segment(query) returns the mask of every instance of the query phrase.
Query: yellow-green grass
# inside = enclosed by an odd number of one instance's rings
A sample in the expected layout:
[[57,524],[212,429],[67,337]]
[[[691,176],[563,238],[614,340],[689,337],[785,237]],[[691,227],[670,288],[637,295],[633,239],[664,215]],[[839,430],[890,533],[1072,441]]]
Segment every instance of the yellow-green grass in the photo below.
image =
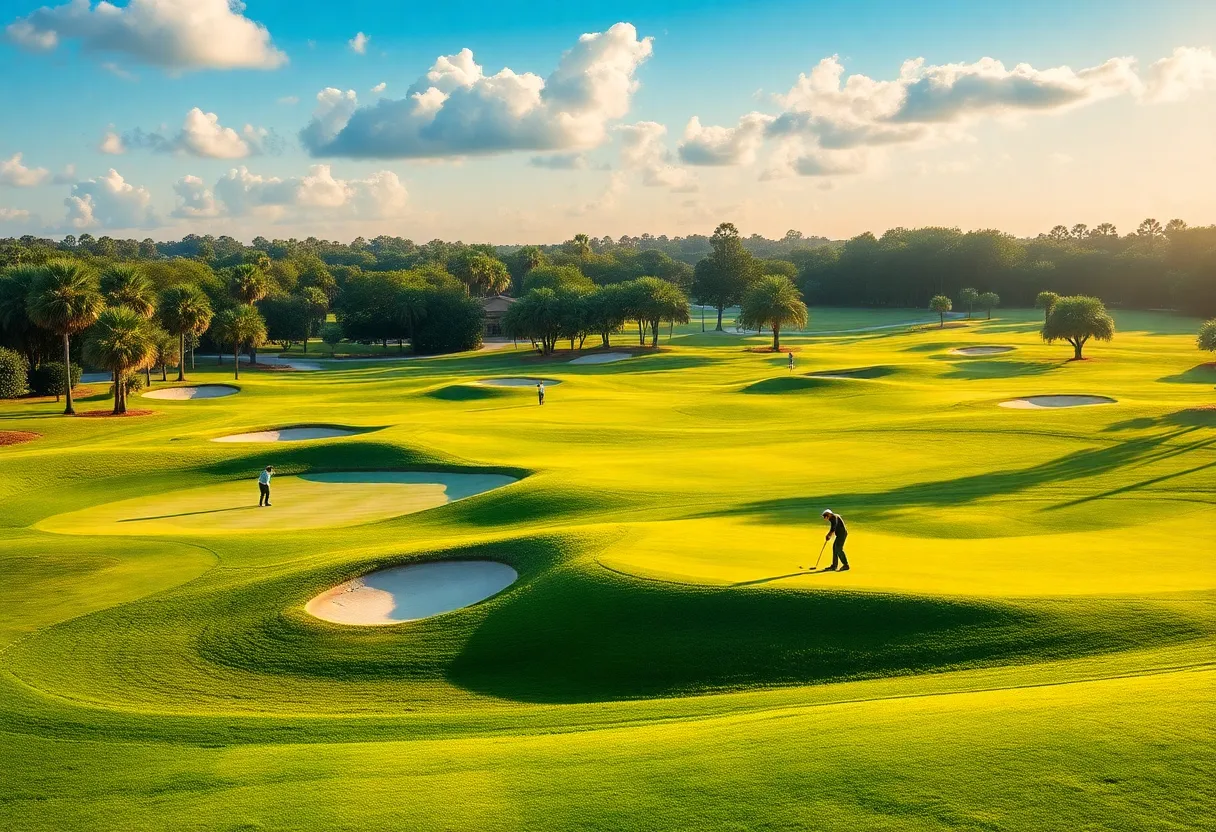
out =
[[[792,336],[798,368],[790,375],[783,356],[750,352],[768,337],[700,335],[698,321],[627,362],[581,366],[513,351],[287,373],[244,373],[241,395],[204,402],[155,402],[156,416],[121,420],[60,418],[53,402],[0,404],[0,427],[43,434],[38,442],[0,448],[0,827],[19,829],[1206,829],[1216,824],[1216,591],[1216,411],[1216,374],[1192,343],[1197,322],[1161,314],[1118,313],[1116,342],[1089,346],[1090,361],[1068,362],[1072,348],[1038,341],[1038,312],[1013,310],[961,327]],[[482,604],[415,624],[356,629],[313,620],[302,608],[318,592],[377,567],[444,557],[498,559],[519,571],[519,582]],[[278,424],[336,424],[378,429],[337,440],[254,446],[214,444],[210,438]],[[851,573],[808,573],[826,533],[818,512],[830,506],[849,520]],[[449,504],[390,472],[520,480]],[[1052,411],[1009,411],[998,402],[1038,394],[1107,394],[1117,405]],[[890,325],[895,311],[811,310],[816,333]],[[540,376],[561,380],[538,408],[534,391],[477,387],[483,377]],[[273,509],[222,510],[256,501],[255,474],[268,463],[279,469]],[[981,357],[950,355],[951,348],[1011,344],[1015,352]],[[227,372],[207,365],[191,382],[224,382]]]

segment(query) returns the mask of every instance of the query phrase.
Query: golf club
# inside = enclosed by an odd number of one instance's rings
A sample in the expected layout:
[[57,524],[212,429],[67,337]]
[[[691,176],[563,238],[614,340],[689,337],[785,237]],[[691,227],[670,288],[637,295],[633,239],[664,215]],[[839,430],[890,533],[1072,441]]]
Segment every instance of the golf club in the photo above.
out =
[[[818,555],[814,566],[811,571],[815,571],[817,570],[824,551],[826,547],[828,541],[825,540]],[[801,565],[799,568],[802,569]]]

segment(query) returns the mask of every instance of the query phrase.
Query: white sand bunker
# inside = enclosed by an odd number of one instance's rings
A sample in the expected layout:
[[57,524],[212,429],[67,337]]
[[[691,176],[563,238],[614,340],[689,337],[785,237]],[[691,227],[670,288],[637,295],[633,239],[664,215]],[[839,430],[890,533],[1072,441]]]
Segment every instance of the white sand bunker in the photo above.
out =
[[1015,348],[1011,346],[972,346],[960,348],[950,350],[948,354],[966,356],[983,356],[999,354],[1013,351]]
[[362,626],[386,625],[420,620],[470,606],[497,594],[518,580],[518,572],[508,565],[492,561],[442,561],[394,567],[377,571],[341,584],[311,599],[304,608],[311,616],[334,623]]
[[631,353],[610,352],[583,356],[572,360],[568,363],[574,365],[591,365],[612,363],[628,359],[632,357]]
[[254,443],[287,442],[334,438],[350,436],[362,432],[356,429],[333,426],[297,426],[232,435],[211,439],[215,442],[234,443]]
[[219,398],[233,395],[239,392],[239,388],[231,385],[198,385],[167,388],[152,390],[141,395],[145,398],[180,401],[198,399],[206,399]]
[[533,387],[542,382],[548,386],[560,384],[560,380],[544,378],[520,377],[505,377],[501,378],[493,378],[481,379],[475,383],[483,386],[500,387]]
[[1105,396],[1089,395],[1045,395],[1025,397],[999,403],[1001,407],[1016,409],[1043,409],[1064,408],[1115,404],[1116,400]]

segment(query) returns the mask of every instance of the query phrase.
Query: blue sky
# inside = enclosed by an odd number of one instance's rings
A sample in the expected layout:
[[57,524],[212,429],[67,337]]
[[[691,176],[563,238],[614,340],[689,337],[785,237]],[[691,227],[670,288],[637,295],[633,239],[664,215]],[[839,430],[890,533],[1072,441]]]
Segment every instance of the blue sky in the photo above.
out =
[[789,228],[836,237],[898,225],[943,224],[1034,233],[1059,223],[1114,221],[1124,231],[1148,215],[1213,222],[1216,112],[1216,3],[1131,3],[817,2],[501,3],[453,9],[368,1],[248,0],[243,10],[222,0],[117,0],[115,9],[3,0],[0,108],[0,235],[82,233],[172,237],[188,233],[349,238],[386,233],[496,242],[555,241],[573,234],[706,233],[721,219],[770,236]]

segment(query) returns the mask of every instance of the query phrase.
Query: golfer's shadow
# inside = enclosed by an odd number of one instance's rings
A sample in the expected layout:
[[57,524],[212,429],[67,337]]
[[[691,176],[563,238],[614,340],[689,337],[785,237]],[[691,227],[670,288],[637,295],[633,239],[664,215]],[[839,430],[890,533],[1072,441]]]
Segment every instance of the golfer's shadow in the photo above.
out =
[[794,577],[822,574],[833,570],[826,568],[819,570],[801,570],[797,572],[753,580],[749,581],[737,582],[730,584],[731,587],[744,587],[748,586],[761,585],[776,581]]
[[174,518],[178,517],[193,516],[236,511],[250,510],[256,506],[239,506],[237,507],[196,511],[145,517],[138,517],[121,519],[115,522],[122,523]]

